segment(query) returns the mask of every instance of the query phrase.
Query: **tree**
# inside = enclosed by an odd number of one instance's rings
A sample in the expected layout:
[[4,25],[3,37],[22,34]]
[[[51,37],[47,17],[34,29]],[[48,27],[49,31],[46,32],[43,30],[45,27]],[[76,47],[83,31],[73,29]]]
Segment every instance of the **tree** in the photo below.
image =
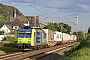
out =
[[[78,36],[79,40],[83,40],[85,38],[84,33],[83,31],[79,31],[77,32],[71,33],[75,35]],[[77,34],[78,34],[79,35],[77,35]]]
[[48,21],[47,26],[46,24],[44,28],[47,29],[49,29],[55,31],[56,29],[54,23],[49,22],[51,23],[49,23]]
[[49,29],[55,31],[63,32],[66,33],[70,34],[71,30],[71,26],[67,25],[69,24],[61,23],[53,23],[49,22],[51,23],[48,22],[47,26],[46,24],[44,28]]
[[88,29],[88,33],[90,33],[90,26]]

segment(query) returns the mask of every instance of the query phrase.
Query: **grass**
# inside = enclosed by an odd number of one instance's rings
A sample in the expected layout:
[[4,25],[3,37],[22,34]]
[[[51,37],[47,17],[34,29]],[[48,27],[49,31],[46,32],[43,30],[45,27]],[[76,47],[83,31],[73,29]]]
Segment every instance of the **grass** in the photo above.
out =
[[5,54],[7,54],[5,52],[0,50],[0,55]]
[[67,53],[58,60],[90,60],[90,37],[87,38],[87,39],[80,42],[81,43],[71,48],[71,50],[67,51]]
[[8,20],[4,17],[1,17],[0,15],[0,21],[6,22]]
[[0,54],[4,54],[17,51],[19,49],[11,47],[6,47],[0,46]]
[[82,48],[82,49],[75,51],[71,53],[66,54],[63,58],[59,59],[62,60],[86,60],[90,59],[90,55],[89,51],[90,53],[90,48]]

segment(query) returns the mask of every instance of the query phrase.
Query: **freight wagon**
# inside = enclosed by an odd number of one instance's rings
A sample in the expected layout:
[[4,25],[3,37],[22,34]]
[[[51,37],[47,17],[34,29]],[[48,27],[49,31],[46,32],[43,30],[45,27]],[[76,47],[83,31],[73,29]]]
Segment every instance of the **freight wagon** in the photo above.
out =
[[17,42],[18,46],[18,49],[22,49],[20,50],[24,49],[22,50],[31,49],[35,49],[48,47],[58,45],[69,43],[73,42],[77,40],[77,37],[75,35],[71,35],[64,33],[56,31],[54,31],[47,29],[19,29],[18,34],[18,44]]
[[77,39],[76,35],[71,35],[70,40],[72,42],[77,41]]
[[46,29],[42,29],[44,30],[46,34],[47,42],[48,46],[53,46],[57,43],[54,41],[54,33],[56,33],[52,30]]
[[54,40],[56,43],[56,45],[61,44],[62,44],[63,39],[62,41],[62,39],[63,35],[62,37],[62,32],[55,31],[54,36]]

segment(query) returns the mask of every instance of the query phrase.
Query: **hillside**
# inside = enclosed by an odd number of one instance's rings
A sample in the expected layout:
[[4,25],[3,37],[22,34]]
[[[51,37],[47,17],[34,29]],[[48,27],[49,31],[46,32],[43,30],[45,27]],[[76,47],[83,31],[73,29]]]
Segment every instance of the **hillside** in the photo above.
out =
[[84,40],[80,42],[81,43],[75,46],[70,50],[65,54],[67,55],[61,56],[63,57],[58,60],[90,60],[90,33],[87,38]]
[[[7,5],[0,4],[0,21],[7,21],[12,14],[13,17],[13,14],[15,7],[11,6],[7,6]],[[16,11],[17,15],[21,16],[22,15],[23,15],[16,7]]]

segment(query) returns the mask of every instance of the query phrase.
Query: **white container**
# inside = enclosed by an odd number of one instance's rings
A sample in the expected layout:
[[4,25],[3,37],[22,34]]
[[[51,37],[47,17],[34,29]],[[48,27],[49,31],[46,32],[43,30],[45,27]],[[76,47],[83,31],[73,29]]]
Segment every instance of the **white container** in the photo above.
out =
[[62,41],[62,32],[59,32],[55,31],[54,36],[54,41]]
[[54,31],[47,29],[42,29],[44,30],[46,34],[47,42],[50,41],[54,41]]
[[63,35],[63,41],[67,41],[67,38],[66,33],[61,34]]

